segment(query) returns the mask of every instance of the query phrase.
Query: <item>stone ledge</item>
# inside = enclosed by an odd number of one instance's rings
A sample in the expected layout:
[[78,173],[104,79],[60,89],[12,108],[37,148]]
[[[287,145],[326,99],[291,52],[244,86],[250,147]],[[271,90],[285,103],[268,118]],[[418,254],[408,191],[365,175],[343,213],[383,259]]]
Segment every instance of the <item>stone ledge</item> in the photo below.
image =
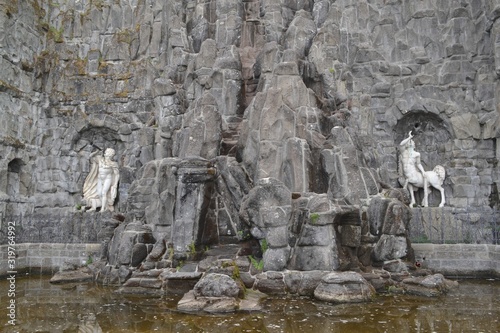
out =
[[201,277],[203,273],[201,272],[182,272],[176,271],[172,272],[168,271],[161,274],[160,275],[162,280],[199,280]]
[[[54,273],[65,263],[70,263],[76,265],[80,265],[85,264],[90,257],[95,258],[96,254],[100,253],[101,244],[74,244],[52,243],[22,243],[14,246],[16,254],[15,265],[15,271],[41,272]],[[6,275],[9,270],[8,261],[8,245],[0,245],[0,253],[3,253],[0,257],[0,276]]]
[[448,276],[461,277],[500,276],[500,245],[472,244],[426,244],[412,244],[415,254],[415,258],[424,267]]

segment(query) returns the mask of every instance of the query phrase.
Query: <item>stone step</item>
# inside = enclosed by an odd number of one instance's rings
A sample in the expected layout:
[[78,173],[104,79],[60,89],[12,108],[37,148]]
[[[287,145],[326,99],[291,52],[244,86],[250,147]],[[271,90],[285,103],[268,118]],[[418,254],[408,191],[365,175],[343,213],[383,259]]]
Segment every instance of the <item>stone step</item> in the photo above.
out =
[[178,271],[181,272],[196,272],[197,270],[197,262],[186,262],[181,266]]
[[176,295],[180,295],[184,294],[192,289],[195,285],[197,281],[201,278],[202,274],[201,272],[177,272],[167,271],[159,276],[163,281],[163,290],[168,294]]
[[222,134],[221,147],[220,155],[235,156],[236,154],[236,146],[238,142],[240,134],[241,128],[241,122],[243,118],[238,116],[231,116],[226,119],[225,128]]
[[126,283],[122,286],[125,287],[139,287],[146,288],[159,289],[161,288],[163,283],[160,279],[156,277],[152,278],[142,277],[133,277],[126,281]]
[[202,274],[201,272],[183,272],[172,270],[167,270],[160,275],[160,279],[164,281],[169,280],[198,280],[201,278]]
[[205,252],[206,256],[211,256],[219,258],[231,258],[236,257],[236,256],[240,249],[240,246],[237,244],[226,244],[222,245],[219,245],[211,248],[207,251]]

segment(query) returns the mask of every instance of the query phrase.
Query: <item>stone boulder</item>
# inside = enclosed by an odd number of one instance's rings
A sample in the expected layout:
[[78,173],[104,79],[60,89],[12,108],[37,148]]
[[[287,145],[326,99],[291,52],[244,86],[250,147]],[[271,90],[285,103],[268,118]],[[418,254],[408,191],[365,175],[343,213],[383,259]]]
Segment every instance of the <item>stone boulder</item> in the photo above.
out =
[[309,53],[309,49],[312,43],[313,38],[316,34],[316,26],[309,12],[302,10],[297,12],[295,17],[291,23],[284,37],[284,45],[286,49],[293,49],[301,59],[302,58]]
[[81,268],[74,270],[59,271],[50,279],[50,283],[55,284],[80,283],[84,283],[88,282],[89,283],[93,281],[93,272],[87,267],[81,267]]
[[384,261],[383,265],[383,269],[386,271],[393,273],[408,273],[408,268],[406,264],[406,263],[399,259],[395,260]]
[[202,311],[212,313],[218,313],[233,312],[239,309],[246,310],[256,310],[260,309],[258,304],[260,300],[264,295],[257,292],[252,293],[252,295],[245,300],[240,300],[239,295],[243,294],[239,284],[233,279],[225,274],[213,273],[206,273],[196,284],[192,290],[186,293],[182,299],[178,303],[177,310],[187,312],[197,312]]
[[386,235],[384,233],[376,244],[373,250],[373,259],[376,261],[385,261],[397,259],[405,257],[408,253],[409,248],[406,237],[402,236]]
[[400,259],[408,256],[412,249],[409,245],[408,234],[408,227],[411,219],[412,213],[410,208],[397,198],[390,198],[379,195],[371,199],[370,204],[367,210],[369,229],[370,233],[378,238],[377,242],[373,248],[373,259],[378,262],[381,262]]
[[238,297],[240,290],[238,284],[230,277],[224,274],[212,273],[208,273],[196,284],[193,290],[195,297]]
[[238,307],[238,302],[236,298],[230,297],[195,297],[193,291],[189,291],[189,292],[185,294],[183,298],[178,302],[177,307],[178,310],[184,312],[199,312],[203,311],[213,313],[217,313],[232,312],[236,311]]
[[256,185],[243,200],[240,210],[240,219],[247,224],[251,232],[254,237],[261,240],[265,239],[265,248],[268,247],[267,251],[264,250],[264,270],[282,270],[286,268],[290,251],[288,240],[289,235],[288,226],[291,220],[291,214],[292,210],[291,203],[292,199],[290,190],[283,183],[276,179],[272,178],[266,178],[260,180]]
[[[259,181],[243,200],[240,211],[240,219],[247,224],[250,234],[261,242],[263,258],[263,265],[264,271],[280,271],[287,269],[304,271],[313,270],[331,271],[339,268],[338,237],[336,227],[340,220],[345,224],[351,223],[350,214],[359,215],[358,209],[341,207],[332,203],[328,198],[327,194],[307,193],[293,193],[279,180],[272,178],[267,178]],[[354,226],[350,229],[344,225],[345,235],[352,229],[357,236],[351,235],[352,244],[359,245],[360,237],[360,226]]]
[[134,267],[138,267],[141,262],[146,258],[153,245],[156,241],[154,237],[150,226],[141,224],[140,222],[135,221],[127,224],[125,222],[115,229],[114,235],[108,245],[108,252],[107,259],[109,264],[113,266],[124,265]]
[[314,297],[319,300],[335,303],[352,303],[370,301],[375,295],[375,289],[363,278],[361,274],[354,272],[333,272],[324,276],[319,284],[314,291]]
[[324,212],[309,212],[301,226],[296,237],[297,239],[294,245],[290,262],[289,268],[305,271],[314,270],[333,270],[339,268],[338,252],[336,234],[334,227],[334,223],[339,213],[337,210],[331,210]]
[[272,209],[272,207],[291,207],[292,199],[291,192],[283,183],[276,179],[272,178],[265,178],[258,181],[253,189],[243,199],[240,211],[240,216],[243,221],[249,225],[260,228],[271,227],[276,227],[287,223],[287,221],[277,220],[278,219],[269,220],[259,212],[263,209]]
[[[150,161],[137,172],[136,180],[131,185],[129,189],[129,194],[127,202],[127,211],[134,215],[139,216],[144,215],[146,223],[153,225],[163,225],[168,226],[172,225],[175,217],[174,209],[175,207],[175,197],[177,182],[177,177],[176,173],[178,166],[183,160],[176,158],[166,158],[164,159]],[[160,232],[157,227],[154,233],[155,238],[160,239],[166,236],[166,233]]]
[[261,292],[268,294],[280,295],[284,295],[287,293],[287,289],[285,278],[285,274],[282,272],[270,271],[269,271],[256,275],[256,279],[253,287]]
[[459,285],[456,281],[452,281],[447,279],[441,274],[434,274],[432,275],[424,276],[407,278],[402,281],[405,289],[406,293],[413,295],[431,297],[438,296],[446,293],[453,288]]
[[107,264],[103,261],[96,263],[96,264],[92,269],[94,272],[95,277],[95,281],[103,285],[116,286],[122,285],[124,283],[131,277],[132,273],[131,268],[127,266],[123,265],[117,267]]

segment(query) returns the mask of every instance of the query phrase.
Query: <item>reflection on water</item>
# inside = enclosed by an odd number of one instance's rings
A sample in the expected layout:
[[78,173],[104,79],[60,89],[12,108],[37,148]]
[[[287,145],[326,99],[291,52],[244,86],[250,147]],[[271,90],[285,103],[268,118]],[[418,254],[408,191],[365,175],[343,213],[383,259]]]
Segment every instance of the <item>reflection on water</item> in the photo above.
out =
[[49,277],[17,278],[16,285],[17,323],[15,327],[7,326],[8,285],[6,280],[0,281],[0,303],[5,312],[0,317],[0,331],[7,332],[112,332],[232,332],[304,333],[395,332],[500,332],[500,281],[467,281],[460,281],[459,288],[444,296],[437,298],[428,298],[408,296],[379,296],[372,303],[344,305],[333,305],[307,299],[287,298],[270,298],[265,301],[264,311],[256,313],[243,313],[224,315],[192,315],[175,312],[175,306],[178,299],[166,297],[140,296],[128,296],[115,294],[112,289],[101,287],[93,284],[65,286],[56,286],[49,284]]

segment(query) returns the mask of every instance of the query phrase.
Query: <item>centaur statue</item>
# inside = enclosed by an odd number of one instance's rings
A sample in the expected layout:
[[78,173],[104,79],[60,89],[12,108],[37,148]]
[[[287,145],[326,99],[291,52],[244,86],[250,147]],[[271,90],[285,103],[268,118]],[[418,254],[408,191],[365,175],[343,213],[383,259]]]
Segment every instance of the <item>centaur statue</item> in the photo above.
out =
[[428,200],[429,190],[431,186],[440,191],[441,195],[441,202],[439,207],[443,207],[445,204],[445,197],[444,190],[442,186],[445,176],[445,168],[438,164],[432,171],[425,171],[421,164],[420,157],[420,153],[414,150],[415,144],[412,139],[413,137],[411,130],[409,136],[400,143],[401,151],[401,157],[400,161],[405,179],[404,188],[409,190],[411,197],[411,207],[415,204],[414,192],[420,188],[424,188],[424,197],[422,201],[422,206],[428,207]]

